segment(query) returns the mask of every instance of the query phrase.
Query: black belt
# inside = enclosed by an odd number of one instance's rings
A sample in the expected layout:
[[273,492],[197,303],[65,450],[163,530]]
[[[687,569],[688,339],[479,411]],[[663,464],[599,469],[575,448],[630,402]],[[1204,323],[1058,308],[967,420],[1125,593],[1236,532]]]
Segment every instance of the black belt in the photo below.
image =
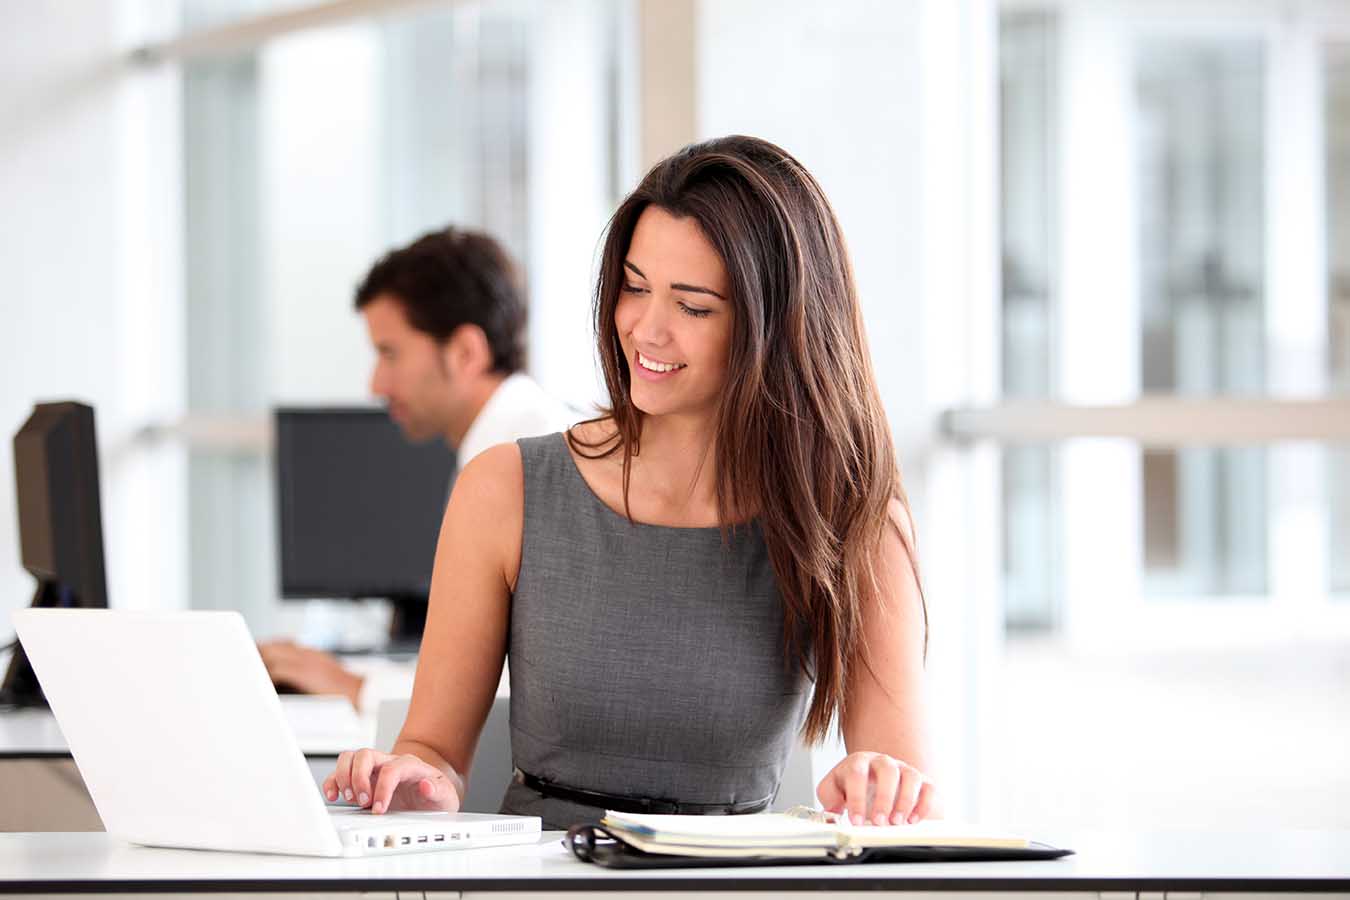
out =
[[667,799],[641,798],[590,791],[562,786],[515,769],[515,780],[546,797],[554,798],[603,809],[631,813],[714,815],[722,814],[735,815],[761,812],[769,806],[771,797],[758,800],[728,803],[688,803]]

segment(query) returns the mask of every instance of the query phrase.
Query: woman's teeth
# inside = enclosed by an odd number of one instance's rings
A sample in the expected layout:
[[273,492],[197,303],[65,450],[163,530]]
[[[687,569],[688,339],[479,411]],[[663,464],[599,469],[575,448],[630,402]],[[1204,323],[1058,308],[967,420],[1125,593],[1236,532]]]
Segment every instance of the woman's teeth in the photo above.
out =
[[654,372],[663,373],[683,368],[688,364],[676,364],[659,362],[646,357],[641,352],[637,352],[638,363],[644,368]]

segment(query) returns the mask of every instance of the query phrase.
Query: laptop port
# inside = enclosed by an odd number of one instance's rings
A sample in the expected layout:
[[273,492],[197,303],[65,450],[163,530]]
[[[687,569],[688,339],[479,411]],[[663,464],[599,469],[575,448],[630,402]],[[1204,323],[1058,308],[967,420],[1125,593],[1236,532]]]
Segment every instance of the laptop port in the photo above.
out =
[[386,848],[392,848],[396,846],[396,840],[394,835],[386,835],[383,842],[383,846]]
[[373,836],[367,838],[367,847],[372,848],[376,847],[377,843],[376,838]]
[[445,834],[438,834],[434,836],[434,842],[445,842]]
[[429,839],[427,835],[418,836],[417,841],[419,843],[426,843]]
[[408,835],[401,838],[401,845],[408,845],[411,843],[411,839]]

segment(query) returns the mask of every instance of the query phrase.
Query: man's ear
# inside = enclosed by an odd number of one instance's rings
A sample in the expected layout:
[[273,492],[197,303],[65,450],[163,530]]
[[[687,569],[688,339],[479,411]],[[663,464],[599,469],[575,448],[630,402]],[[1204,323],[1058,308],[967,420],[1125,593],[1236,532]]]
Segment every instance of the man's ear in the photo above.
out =
[[492,370],[492,351],[484,331],[480,326],[466,323],[454,329],[442,349],[447,366],[451,373],[459,377],[473,377],[485,374]]

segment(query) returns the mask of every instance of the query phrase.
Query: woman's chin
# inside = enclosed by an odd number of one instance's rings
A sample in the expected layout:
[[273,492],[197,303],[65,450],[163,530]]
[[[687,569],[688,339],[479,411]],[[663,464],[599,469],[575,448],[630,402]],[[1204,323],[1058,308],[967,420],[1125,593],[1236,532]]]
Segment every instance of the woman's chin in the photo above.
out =
[[641,398],[635,394],[630,398],[634,408],[645,416],[660,416],[668,413],[667,405],[659,402],[655,402],[647,398]]
[[716,402],[712,402],[697,404],[682,402],[673,398],[653,397],[638,391],[631,391],[630,401],[635,409],[647,417],[667,417],[678,416],[682,418],[705,417],[710,419],[716,416]]
[[631,391],[630,398],[633,406],[640,412],[647,416],[665,416],[682,411],[682,406],[677,402],[672,402],[673,398],[658,395],[654,392],[640,389]]

